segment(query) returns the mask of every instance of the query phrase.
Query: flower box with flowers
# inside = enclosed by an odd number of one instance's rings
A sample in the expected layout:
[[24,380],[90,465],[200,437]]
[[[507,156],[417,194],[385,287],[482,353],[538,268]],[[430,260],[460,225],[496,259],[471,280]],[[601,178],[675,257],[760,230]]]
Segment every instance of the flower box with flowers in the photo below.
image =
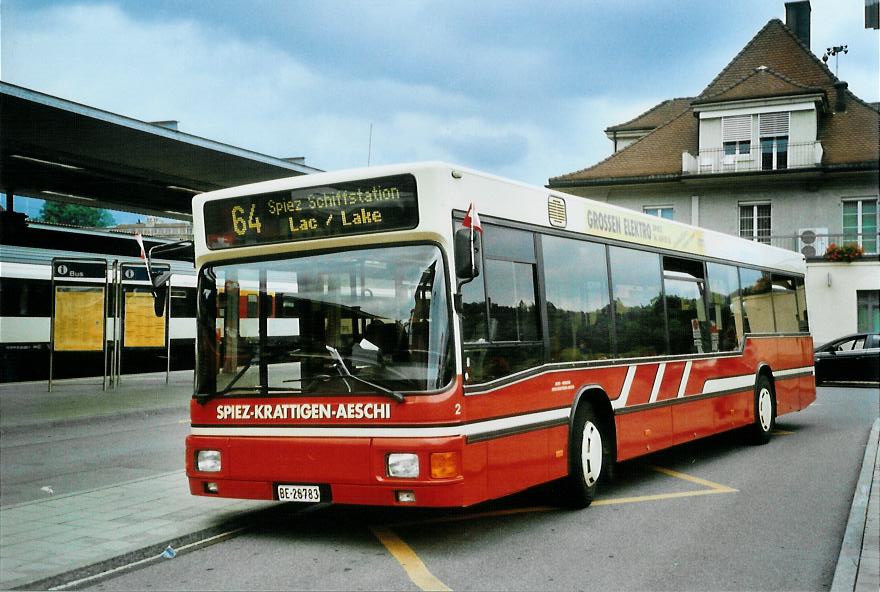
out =
[[849,243],[842,245],[831,243],[827,248],[824,256],[827,260],[837,262],[850,262],[863,256],[864,252],[863,248],[856,243]]

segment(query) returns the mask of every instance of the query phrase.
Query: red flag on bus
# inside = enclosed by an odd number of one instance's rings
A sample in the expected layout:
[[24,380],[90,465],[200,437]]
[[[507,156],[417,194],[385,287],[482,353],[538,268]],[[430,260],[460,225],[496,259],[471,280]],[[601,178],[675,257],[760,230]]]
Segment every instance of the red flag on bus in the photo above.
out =
[[140,255],[139,255],[141,259],[146,260],[146,255],[142,235],[139,233],[135,233],[134,237],[137,242],[140,249]]
[[463,220],[463,226],[481,233],[483,232],[477,211],[472,201]]

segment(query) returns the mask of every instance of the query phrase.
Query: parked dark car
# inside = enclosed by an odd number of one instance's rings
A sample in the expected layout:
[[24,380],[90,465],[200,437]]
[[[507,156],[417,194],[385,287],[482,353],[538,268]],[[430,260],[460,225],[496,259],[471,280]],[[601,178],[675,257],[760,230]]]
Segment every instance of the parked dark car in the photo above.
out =
[[835,382],[867,382],[880,383],[880,333],[858,333],[839,338],[823,345],[815,350],[814,356],[816,383]]

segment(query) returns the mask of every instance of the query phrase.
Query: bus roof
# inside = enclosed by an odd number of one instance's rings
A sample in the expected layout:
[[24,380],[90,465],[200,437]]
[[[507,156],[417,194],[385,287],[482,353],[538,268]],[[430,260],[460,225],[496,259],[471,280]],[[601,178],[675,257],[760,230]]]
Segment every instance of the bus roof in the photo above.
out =
[[[473,202],[482,218],[503,220],[626,243],[801,274],[805,273],[805,258],[798,253],[715,231],[661,218],[607,203],[506,179],[457,165],[432,161],[342,170],[274,180],[224,189],[196,196],[193,201],[195,235],[197,255],[207,254],[202,211],[208,201],[313,187],[406,174],[415,175],[418,184],[419,206],[422,214],[418,229],[392,232],[400,240],[426,231],[451,240],[451,214],[454,209],[464,213]],[[352,244],[353,237],[317,238],[314,246],[324,248]],[[227,249],[222,257],[240,257],[245,253]],[[375,235],[361,235],[362,242],[374,242]],[[243,247],[256,255],[258,247]]]

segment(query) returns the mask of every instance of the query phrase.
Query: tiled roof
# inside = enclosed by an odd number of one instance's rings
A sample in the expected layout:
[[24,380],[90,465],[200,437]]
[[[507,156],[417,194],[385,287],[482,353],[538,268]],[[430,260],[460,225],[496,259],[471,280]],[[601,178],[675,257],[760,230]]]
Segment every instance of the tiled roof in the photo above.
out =
[[592,167],[550,179],[550,183],[561,181],[573,181],[587,179],[616,179],[632,177],[645,177],[664,178],[681,173],[682,160],[681,153],[686,150],[694,154],[697,143],[697,121],[689,105],[669,122],[657,128],[635,142]]
[[[880,148],[880,112],[844,89],[846,110],[835,112],[839,89],[834,86],[838,81],[828,68],[777,18],[767,23],[696,98],[682,105],[682,112],[632,144],[593,166],[550,179],[550,185],[589,182],[621,181],[625,179],[642,180],[680,177],[682,173],[681,154],[686,151],[694,155],[699,151],[697,122],[693,112],[693,104],[777,96],[789,96],[822,92],[827,98],[828,111],[819,117],[818,136],[824,151],[822,166],[877,165]],[[640,119],[651,115],[650,111],[623,126],[629,127]],[[676,100],[659,104],[657,109]]]
[[709,84],[700,94],[698,98],[716,94],[730,87],[750,74],[758,67],[764,66],[784,75],[802,85],[813,87],[823,87],[831,85],[836,79],[827,67],[778,19],[771,19]]
[[750,73],[729,87],[711,95],[704,95],[692,101],[693,105],[751,99],[784,96],[793,96],[801,94],[825,94],[823,89],[819,87],[811,87],[800,84],[780,74],[769,68],[763,66],[755,69]]
[[620,124],[608,127],[605,132],[644,130],[653,129],[668,122],[688,107],[693,99],[693,97],[667,99],[631,120]]

